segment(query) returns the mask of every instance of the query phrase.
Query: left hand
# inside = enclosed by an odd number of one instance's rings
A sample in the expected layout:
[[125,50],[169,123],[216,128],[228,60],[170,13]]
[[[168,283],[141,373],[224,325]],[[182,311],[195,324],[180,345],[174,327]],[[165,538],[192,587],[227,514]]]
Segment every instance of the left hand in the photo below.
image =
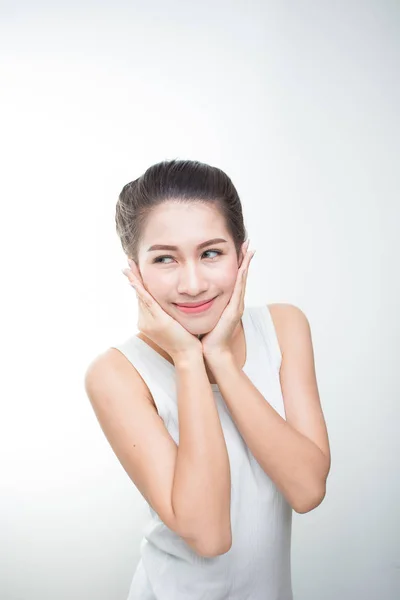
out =
[[205,359],[231,351],[231,344],[232,336],[243,315],[246,284],[249,264],[256,251],[248,251],[249,240],[243,244],[242,249],[244,257],[238,271],[235,286],[232,295],[219,320],[215,327],[201,339],[203,351],[203,355]]

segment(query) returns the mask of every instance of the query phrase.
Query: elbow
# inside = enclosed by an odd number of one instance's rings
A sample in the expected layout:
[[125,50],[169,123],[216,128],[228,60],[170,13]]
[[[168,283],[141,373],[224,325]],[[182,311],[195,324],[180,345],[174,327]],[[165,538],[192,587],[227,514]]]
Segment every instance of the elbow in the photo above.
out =
[[201,544],[197,544],[196,549],[196,553],[200,556],[206,558],[212,558],[227,553],[230,549],[232,545],[232,538],[230,534],[223,539],[221,538],[217,541],[211,544],[210,541]]
[[310,512],[316,508],[321,504],[325,497],[326,493],[326,487],[324,484],[323,488],[319,489],[316,493],[308,496],[300,502],[293,504],[293,509],[299,514],[304,514]]

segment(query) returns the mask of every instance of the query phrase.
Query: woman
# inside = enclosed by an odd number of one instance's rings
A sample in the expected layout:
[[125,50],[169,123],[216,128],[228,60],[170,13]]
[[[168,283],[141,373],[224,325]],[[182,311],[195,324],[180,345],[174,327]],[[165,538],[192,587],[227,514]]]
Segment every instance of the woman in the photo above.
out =
[[323,502],[330,465],[330,452],[326,426],[319,399],[309,324],[301,310],[289,303],[244,307],[247,274],[253,253],[248,250],[240,200],[231,179],[221,170],[199,162],[172,160],[151,166],[142,176],[124,186],[118,200],[116,214],[117,231],[131,268],[124,271],[137,294],[139,312],[138,333],[104,352],[91,363],[85,377],[86,390],[100,424],[119,461],[149,505],[150,517],[141,545],[141,557],[132,581],[128,600],[292,600],[290,561],[292,510],[305,514]]

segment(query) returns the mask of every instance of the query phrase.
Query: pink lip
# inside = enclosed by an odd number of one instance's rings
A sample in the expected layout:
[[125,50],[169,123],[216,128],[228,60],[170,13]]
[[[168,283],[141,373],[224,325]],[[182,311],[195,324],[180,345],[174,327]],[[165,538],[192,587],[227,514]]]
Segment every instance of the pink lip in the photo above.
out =
[[213,303],[215,299],[216,298],[214,298],[209,301],[205,303],[200,304],[198,303],[188,306],[180,305],[179,304],[175,304],[180,311],[187,313],[198,313],[203,312],[210,308]]
[[194,303],[176,303],[177,306],[184,307],[194,308],[195,307],[201,306],[211,301],[212,299],[208,300],[210,301],[205,301]]

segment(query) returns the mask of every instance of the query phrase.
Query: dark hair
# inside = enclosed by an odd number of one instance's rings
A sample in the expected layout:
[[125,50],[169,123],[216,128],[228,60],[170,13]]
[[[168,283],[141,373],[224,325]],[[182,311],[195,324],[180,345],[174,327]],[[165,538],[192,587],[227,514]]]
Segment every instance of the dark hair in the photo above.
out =
[[212,204],[219,210],[225,219],[227,228],[234,241],[238,259],[240,254],[241,247],[247,236],[243,220],[242,207],[238,194],[230,178],[220,169],[198,161],[173,159],[152,165],[137,179],[126,184],[122,189],[116,207],[115,221],[117,233],[120,238],[122,247],[126,255],[138,263],[138,248],[144,227],[153,208],[169,200],[186,203],[191,202],[198,202]]

